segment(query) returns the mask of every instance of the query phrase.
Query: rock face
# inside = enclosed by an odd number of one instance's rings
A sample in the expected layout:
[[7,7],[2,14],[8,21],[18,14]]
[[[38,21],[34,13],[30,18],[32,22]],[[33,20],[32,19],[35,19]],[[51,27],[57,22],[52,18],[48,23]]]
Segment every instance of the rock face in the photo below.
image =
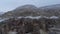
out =
[[34,34],[40,34],[40,30],[42,30],[47,34],[49,32],[49,28],[50,28],[55,25],[55,20],[51,19],[42,18],[38,19],[24,18],[19,18],[21,19],[13,18],[12,18],[8,20],[7,21],[5,24],[1,25],[1,28],[5,29],[2,31],[5,31],[7,33],[9,31],[15,31],[19,33],[17,34],[25,34],[29,33]]

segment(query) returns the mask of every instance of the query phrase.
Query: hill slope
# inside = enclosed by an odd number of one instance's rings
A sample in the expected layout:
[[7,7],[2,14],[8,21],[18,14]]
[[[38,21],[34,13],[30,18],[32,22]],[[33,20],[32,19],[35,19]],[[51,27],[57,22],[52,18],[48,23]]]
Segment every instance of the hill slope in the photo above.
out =
[[53,5],[42,7],[38,8],[33,5],[27,5],[21,6],[11,11],[9,11],[1,16],[2,17],[12,17],[25,16],[60,16],[60,4],[55,4],[57,5]]
[[51,16],[60,16],[60,4],[55,4],[57,5],[53,5],[41,7],[40,6],[39,11],[40,11],[42,15]]

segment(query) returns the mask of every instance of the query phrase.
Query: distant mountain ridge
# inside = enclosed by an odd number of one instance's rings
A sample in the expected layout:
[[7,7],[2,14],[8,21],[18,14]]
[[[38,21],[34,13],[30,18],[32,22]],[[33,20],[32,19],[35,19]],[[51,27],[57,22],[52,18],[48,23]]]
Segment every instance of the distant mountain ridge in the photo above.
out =
[[39,8],[51,8],[49,9],[54,8],[60,8],[60,4],[56,4],[54,5],[50,5],[42,7]]
[[18,7],[15,9],[11,11],[9,11],[2,15],[1,17],[13,17],[26,16],[60,16],[60,4],[55,4],[57,5],[53,5],[42,7],[37,8],[36,6],[32,5],[26,5]]

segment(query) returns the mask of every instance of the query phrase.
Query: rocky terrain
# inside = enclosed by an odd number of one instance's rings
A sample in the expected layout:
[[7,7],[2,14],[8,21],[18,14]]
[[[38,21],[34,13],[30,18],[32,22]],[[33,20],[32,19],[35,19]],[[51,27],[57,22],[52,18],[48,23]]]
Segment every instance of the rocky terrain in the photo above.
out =
[[15,9],[11,11],[9,11],[1,15],[0,14],[0,18],[5,18],[2,20],[0,19],[0,33],[7,34],[7,32],[12,32],[10,31],[15,32],[17,32],[19,34],[60,34],[60,4],[56,4],[56,5],[47,6],[38,8],[36,6],[32,5],[26,5],[18,7]]
[[55,4],[57,5],[53,5],[42,7],[37,8],[36,6],[32,5],[26,5],[18,7],[15,9],[7,12],[1,16],[1,18],[5,18],[9,17],[7,18],[12,17],[25,16],[49,16],[47,17],[54,16],[60,16],[60,4]]
[[[45,33],[43,34],[48,34],[50,30],[48,29],[54,27],[54,25],[56,25],[58,21],[56,20],[58,19],[51,19],[43,18],[35,19],[37,18],[33,19],[31,18],[27,18],[21,17],[23,18],[18,19],[20,18],[11,18],[2,22],[4,24],[0,25],[2,31],[3,28],[3,34],[5,31],[6,34],[10,31],[15,31],[20,34],[29,34],[27,33],[35,34],[39,34]],[[43,33],[41,33],[41,32],[42,32]]]

